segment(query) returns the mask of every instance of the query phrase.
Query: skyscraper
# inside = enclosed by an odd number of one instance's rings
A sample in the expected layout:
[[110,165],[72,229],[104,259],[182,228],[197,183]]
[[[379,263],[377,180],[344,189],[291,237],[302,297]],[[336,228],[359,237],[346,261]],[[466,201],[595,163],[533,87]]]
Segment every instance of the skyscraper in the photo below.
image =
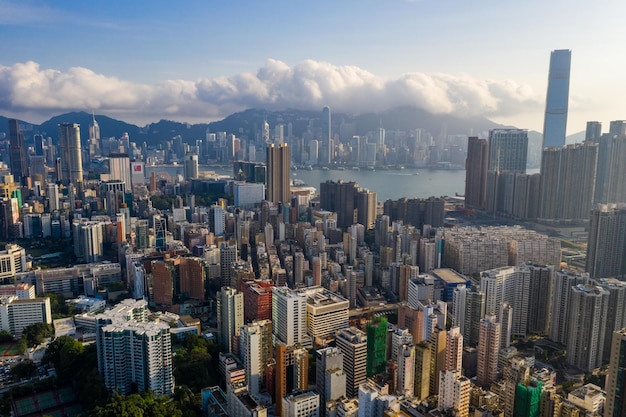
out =
[[265,386],[266,379],[266,366],[272,359],[273,354],[272,343],[272,322],[269,320],[261,320],[242,327],[240,334],[240,352],[246,375],[246,380],[250,393],[257,396],[261,387]]
[[291,158],[290,149],[287,144],[276,145],[268,143],[267,148],[267,200],[276,204],[280,202],[286,203],[290,203],[290,170]]
[[19,121],[15,119],[9,119],[8,123],[9,127],[10,172],[14,177],[14,181],[21,184],[24,179],[28,176],[28,166],[26,160],[26,148],[24,142],[24,136],[19,126]]
[[482,321],[481,319],[478,349],[477,378],[476,383],[483,387],[487,386],[496,380],[498,371],[498,355],[500,348],[500,325],[496,320],[496,316],[488,313]]
[[446,340],[446,360],[445,371],[460,371],[462,367],[463,339],[463,337],[458,326],[453,326],[447,331]]
[[331,110],[329,106],[324,106],[322,112],[322,144],[324,151],[321,155],[325,158],[323,162],[326,164],[331,164],[333,160],[332,132],[331,114]]
[[486,181],[489,155],[488,142],[484,139],[480,139],[477,137],[469,137],[466,163],[465,198],[465,206],[468,208],[484,208],[486,195]]
[[553,146],[560,147],[565,146],[568,106],[570,69],[571,63],[571,50],[555,50],[551,52],[544,124],[543,135],[543,147],[549,147]]
[[611,204],[606,205],[600,204],[591,211],[591,220],[588,239],[586,263],[586,271],[594,278],[621,276],[626,272],[625,264],[626,234],[626,206]]
[[243,325],[243,293],[238,293],[236,289],[228,287],[222,287],[220,292],[217,293],[217,320],[220,344],[227,353],[232,353],[234,345],[234,337],[238,335]]
[[59,125],[59,143],[61,158],[61,179],[65,184],[72,183],[78,186],[83,180],[82,156],[81,152],[80,131],[80,124],[63,123]]
[[591,285],[578,285],[572,288],[569,303],[569,321],[567,351],[567,362],[587,372],[591,372],[592,370],[601,366],[605,331],[609,300],[609,292],[599,286]]
[[120,181],[124,183],[124,188],[126,192],[132,191],[131,177],[130,166],[130,160],[128,154],[124,153],[110,153],[109,156],[109,179],[111,180]]
[[626,417],[626,329],[622,329],[613,333],[609,366],[609,369],[606,386],[606,400],[604,412],[604,417]]
[[300,292],[294,291],[286,287],[272,288],[272,312],[273,332],[277,339],[289,346],[299,343],[301,344],[310,339],[307,334],[307,296],[305,292]]
[[367,346],[367,336],[364,332],[354,327],[349,328],[341,330],[337,333],[336,340],[337,347],[340,348],[344,358],[343,367],[346,377],[346,394],[349,399],[358,395],[359,385],[366,381]]
[[103,378],[106,387],[111,393],[116,392],[123,395],[128,395],[136,391],[151,391],[160,396],[173,394],[174,386],[172,353],[171,346],[171,335],[169,325],[163,322],[153,322],[148,319],[149,311],[146,300],[133,300],[127,299],[118,304],[111,310],[96,316],[96,339],[99,371]]
[[528,132],[524,129],[493,129],[489,131],[489,156],[488,171],[510,171],[524,173],[526,172],[526,168],[528,148]]
[[316,350],[316,386],[320,396],[320,404],[325,406],[326,402],[338,399],[346,394],[346,376],[343,370],[344,356],[341,350],[335,346],[323,349]]
[[596,121],[587,121],[586,126],[585,141],[592,141],[596,142],[600,137],[602,134],[602,126],[600,122]]

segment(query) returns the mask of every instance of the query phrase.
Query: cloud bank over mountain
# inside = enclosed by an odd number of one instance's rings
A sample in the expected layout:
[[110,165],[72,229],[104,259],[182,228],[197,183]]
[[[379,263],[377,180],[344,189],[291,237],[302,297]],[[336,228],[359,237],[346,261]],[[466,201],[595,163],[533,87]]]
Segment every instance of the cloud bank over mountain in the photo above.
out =
[[292,66],[278,60],[268,59],[265,64],[255,72],[244,72],[229,77],[203,78],[194,81],[182,80],[169,80],[153,84],[134,83],[98,73],[84,67],[73,67],[66,71],[41,68],[39,64],[33,61],[0,67],[0,112],[9,113],[16,117],[23,114],[45,118],[63,111],[96,111],[142,123],[163,118],[182,121],[210,121],[249,108],[317,110],[328,104],[335,111],[354,113],[383,111],[398,106],[412,105],[433,113],[450,113],[461,116],[480,115],[490,117],[506,117],[521,113],[541,111],[543,98],[526,85],[509,80],[479,79],[466,75],[407,73],[395,78],[380,77],[356,66],[340,66],[308,59]]

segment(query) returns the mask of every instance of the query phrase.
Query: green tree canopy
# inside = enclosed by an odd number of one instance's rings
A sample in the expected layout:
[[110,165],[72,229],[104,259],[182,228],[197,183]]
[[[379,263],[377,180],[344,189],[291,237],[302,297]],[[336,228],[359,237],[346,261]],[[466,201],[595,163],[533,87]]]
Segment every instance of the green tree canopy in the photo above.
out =
[[129,396],[116,395],[104,406],[100,407],[96,407],[90,416],[97,417],[182,417],[182,412],[176,407],[176,403],[172,402],[168,397],[158,397],[148,391],[140,394],[133,394]]
[[38,345],[42,343],[45,338],[49,338],[54,336],[54,329],[51,324],[43,323],[34,323],[24,328],[22,334],[22,338],[26,341],[27,347],[33,347]]

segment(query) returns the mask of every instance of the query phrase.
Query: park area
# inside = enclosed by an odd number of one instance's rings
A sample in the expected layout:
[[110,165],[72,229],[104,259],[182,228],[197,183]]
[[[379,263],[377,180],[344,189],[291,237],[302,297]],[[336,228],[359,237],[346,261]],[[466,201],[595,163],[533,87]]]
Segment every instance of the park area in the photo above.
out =
[[13,356],[18,355],[20,354],[18,344],[19,343],[13,342],[9,343],[4,343],[0,344],[0,356]]
[[83,411],[81,406],[78,404],[76,395],[71,387],[65,387],[39,393],[13,400],[13,407],[14,415],[18,417],[52,416],[65,417],[72,417],[78,415]]

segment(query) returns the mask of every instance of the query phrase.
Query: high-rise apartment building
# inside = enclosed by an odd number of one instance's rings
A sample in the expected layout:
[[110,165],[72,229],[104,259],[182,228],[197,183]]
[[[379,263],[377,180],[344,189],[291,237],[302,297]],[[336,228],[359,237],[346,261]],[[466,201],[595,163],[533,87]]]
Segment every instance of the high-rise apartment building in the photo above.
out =
[[626,328],[614,332],[612,336],[611,351],[609,366],[609,370],[606,382],[606,401],[604,409],[604,417],[626,417]]
[[476,346],[479,341],[480,323],[486,314],[485,309],[485,293],[477,289],[473,288],[472,290],[467,292],[464,314],[464,324],[463,335],[465,343],[470,346]]
[[626,206],[613,204],[605,205],[601,204],[591,211],[591,221],[588,239],[586,265],[586,270],[592,278],[611,277],[621,277],[626,271],[625,261],[626,243]]
[[495,315],[487,313],[487,314],[480,324],[480,330],[478,348],[477,378],[476,383],[480,386],[486,387],[497,379],[498,371],[498,356],[500,348],[500,324],[498,323]]
[[205,301],[205,293],[206,273],[205,264],[202,258],[192,257],[187,257],[180,260],[179,271],[179,276],[180,292],[184,294],[191,299]]
[[578,285],[572,288],[569,303],[569,323],[566,362],[587,372],[591,372],[592,370],[601,366],[605,331],[609,300],[609,292],[601,287],[593,285]]
[[267,147],[267,200],[276,204],[280,202],[286,203],[290,203],[290,175],[291,153],[288,144],[275,145],[270,143]]
[[336,342],[337,346],[342,352],[344,359],[343,368],[346,375],[346,395],[350,398],[358,396],[359,385],[366,381],[367,375],[366,371],[367,359],[367,335],[362,331],[354,327],[349,328],[339,331],[336,336]]
[[308,387],[308,353],[307,349],[295,346],[287,346],[279,342],[275,344],[275,390],[274,397],[276,405],[276,412],[278,416],[291,416],[287,413],[283,413],[282,408],[284,404],[282,400],[285,395],[306,390]]
[[567,145],[561,148],[552,147],[544,148],[542,160],[540,187],[539,210],[538,216],[543,219],[564,220],[584,220],[588,219],[593,200],[598,156],[598,145],[592,141],[575,145]]
[[465,206],[468,208],[476,208],[480,209],[485,208],[487,174],[489,151],[487,140],[476,137],[469,137],[466,163],[465,167],[466,171],[465,188]]
[[525,173],[526,169],[528,148],[528,132],[524,129],[493,129],[489,131],[489,154],[488,171],[509,171]]
[[429,396],[430,386],[430,374],[431,364],[430,347],[428,343],[424,342],[414,345],[415,357],[415,368],[414,375],[415,379],[414,386],[414,396],[419,400],[423,400]]
[[554,281],[555,267],[542,265],[526,265],[530,272],[530,281],[528,303],[528,310],[527,329],[528,333],[542,335],[548,335],[550,323],[551,308],[553,299]]
[[551,308],[549,332],[549,338],[553,341],[567,346],[568,340],[569,314],[570,310],[569,306],[572,286],[576,286],[582,284],[584,285],[589,283],[589,275],[576,273],[571,271],[564,270],[555,272]]
[[356,223],[362,224],[368,229],[373,228],[375,224],[376,212],[376,193],[370,192],[369,190],[360,188],[358,184],[354,182],[345,182],[341,180],[337,182],[329,180],[320,184],[320,204],[323,209],[337,213],[337,226],[340,228],[347,228]]
[[549,147],[554,146],[561,147],[565,145],[569,92],[569,86],[571,59],[571,50],[555,50],[551,52],[545,113],[543,135],[543,147]]
[[233,352],[235,336],[239,335],[240,330],[243,325],[243,294],[238,292],[236,289],[229,287],[222,287],[220,292],[217,293],[217,319],[219,338],[220,344],[226,352],[231,353]]
[[199,165],[198,154],[188,153],[185,157],[184,165],[185,169],[185,179],[188,180],[198,178],[199,174]]
[[14,177],[14,181],[21,184],[28,175],[28,165],[26,159],[26,147],[24,141],[24,136],[19,126],[19,121],[15,119],[8,119],[9,135],[10,170],[10,172]]
[[609,293],[608,305],[606,319],[606,327],[604,337],[603,351],[602,355],[604,363],[609,362],[613,332],[614,332],[626,327],[626,282],[613,278],[595,279],[596,284]]
[[[23,298],[17,295],[0,296],[0,329],[9,332],[16,337],[20,337],[24,329],[28,326],[37,323],[41,323],[52,324],[52,316],[49,297],[37,298]],[[21,292],[18,289],[17,293]]]
[[63,123],[59,125],[59,144],[61,159],[61,179],[65,184],[72,183],[76,186],[83,181],[82,157],[80,135],[80,124]]
[[446,330],[443,328],[438,326],[433,329],[428,342],[430,349],[431,366],[430,367],[430,395],[438,394],[441,372],[445,370],[446,362]]
[[447,370],[441,372],[438,399],[438,409],[446,412],[450,411],[457,417],[469,417],[471,381],[467,377],[463,376],[461,370]]
[[398,348],[395,362],[397,365],[397,374],[395,384],[396,392],[398,395],[412,397],[414,393],[415,375],[415,346],[411,344],[403,344]]
[[281,417],[318,417],[322,414],[320,404],[320,397],[318,393],[314,391],[306,391],[304,392],[290,394],[282,398],[282,412]]
[[590,141],[597,142],[602,135],[602,126],[601,122],[595,121],[588,121],[586,124],[585,141]]
[[273,356],[272,341],[272,323],[269,319],[268,320],[255,321],[248,325],[242,327],[240,333],[240,352],[242,361],[245,369],[246,379],[249,392],[253,395],[258,395],[262,387],[266,386],[266,367],[271,361]]
[[127,299],[116,305],[113,309],[96,316],[96,336],[99,371],[108,390],[123,395],[128,395],[136,391],[151,391],[158,395],[172,395],[174,388],[173,368],[170,327],[166,322],[153,322],[148,319],[149,312],[146,301]]
[[463,336],[458,326],[453,326],[447,331],[446,338],[446,359],[445,370],[447,371],[462,370],[463,339]]

